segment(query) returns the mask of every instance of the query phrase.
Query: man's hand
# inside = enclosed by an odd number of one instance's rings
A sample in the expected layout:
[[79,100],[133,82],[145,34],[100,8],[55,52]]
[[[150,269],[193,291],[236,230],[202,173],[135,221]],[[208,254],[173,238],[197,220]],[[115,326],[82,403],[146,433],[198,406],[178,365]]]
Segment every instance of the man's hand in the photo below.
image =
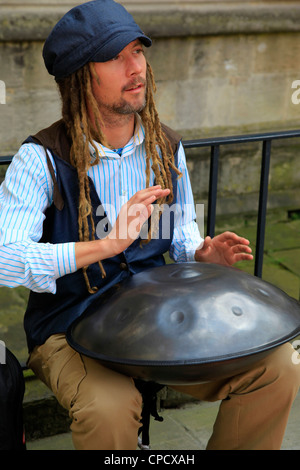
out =
[[240,237],[234,233],[227,231],[212,238],[208,236],[205,239],[202,248],[197,249],[195,253],[195,260],[202,262],[209,262],[223,265],[230,266],[239,261],[246,260],[253,260],[252,252],[247,239]]
[[138,237],[145,221],[149,218],[153,211],[153,207],[152,204],[158,199],[169,195],[170,191],[169,189],[163,189],[158,185],[139,191],[131,197],[129,201],[122,206],[114,226],[107,237],[107,239],[111,241],[113,250],[116,254],[120,253],[130,246],[134,240]]
[[127,203],[123,205],[116,221],[111,231],[106,238],[84,242],[77,242],[75,245],[75,256],[77,269],[81,268],[88,265],[114,256],[120,253],[130,246],[139,235],[144,222],[148,219],[153,211],[153,203],[158,199],[166,196],[170,193],[170,189],[163,189],[159,186],[154,186],[137,192]]

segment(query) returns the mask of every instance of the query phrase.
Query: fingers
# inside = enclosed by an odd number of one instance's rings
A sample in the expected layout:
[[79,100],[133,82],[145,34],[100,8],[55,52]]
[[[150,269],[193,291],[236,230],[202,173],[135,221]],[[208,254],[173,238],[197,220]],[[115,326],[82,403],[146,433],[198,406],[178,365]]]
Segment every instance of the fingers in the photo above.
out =
[[233,246],[235,244],[249,245],[250,243],[251,242],[247,239],[243,237],[241,237],[234,233],[234,232],[227,231],[217,236],[220,240],[220,241],[227,242],[228,244]]
[[153,211],[153,203],[159,198],[167,196],[171,191],[168,189],[162,189],[160,185],[156,185],[139,191],[132,196],[127,203],[122,206],[112,230],[108,236],[109,240],[114,240],[116,252],[124,251],[139,235],[144,223],[150,216]]
[[170,189],[162,189],[160,185],[156,185],[139,191],[128,201],[130,205],[133,204],[141,204],[148,205],[152,203],[157,199],[162,197],[166,197],[170,192]]
[[253,255],[245,253],[237,253],[239,254],[235,254],[235,256],[234,263],[240,261],[249,261],[253,260]]
[[236,245],[232,246],[232,249],[234,253],[252,253],[252,248],[247,245],[239,244],[241,245]]
[[232,259],[230,264],[234,264],[239,261],[249,261],[253,260],[252,251],[251,247],[249,245],[250,241],[233,233],[230,232],[225,235],[226,238],[225,245],[227,245],[232,254]]
[[210,236],[206,236],[203,243],[202,248],[201,246],[202,253],[208,250],[210,246],[210,244],[212,240]]
[[153,207],[152,204],[159,198],[165,197],[170,193],[170,189],[162,189],[160,185],[147,188],[138,192],[128,201],[127,205],[128,207],[127,212],[129,216],[137,216],[140,220],[142,224],[149,218],[153,211]]
[[252,250],[248,245],[242,244],[237,244],[233,246],[231,246],[231,248],[233,255],[232,264],[234,264],[239,261],[249,261],[253,260]]

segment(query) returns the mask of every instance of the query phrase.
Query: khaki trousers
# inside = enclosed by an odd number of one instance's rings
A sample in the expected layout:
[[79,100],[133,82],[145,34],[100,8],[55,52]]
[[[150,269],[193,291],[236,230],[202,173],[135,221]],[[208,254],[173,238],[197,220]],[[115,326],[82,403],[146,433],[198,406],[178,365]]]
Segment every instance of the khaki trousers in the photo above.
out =
[[[53,391],[61,405],[67,409],[72,419],[71,430],[75,449],[110,450],[134,450],[137,446],[137,438],[141,415],[142,399],[132,379],[104,367],[97,361],[81,355],[74,351],[67,343],[64,335],[54,335],[47,340],[45,344],[34,349],[27,364],[41,380]],[[273,450],[280,449],[292,403],[298,391],[300,383],[300,364],[296,364],[294,350],[289,343],[277,349],[247,372],[226,380],[190,386],[173,386],[176,390],[192,395],[200,400],[213,401],[222,400],[211,437],[206,449],[233,450]]]

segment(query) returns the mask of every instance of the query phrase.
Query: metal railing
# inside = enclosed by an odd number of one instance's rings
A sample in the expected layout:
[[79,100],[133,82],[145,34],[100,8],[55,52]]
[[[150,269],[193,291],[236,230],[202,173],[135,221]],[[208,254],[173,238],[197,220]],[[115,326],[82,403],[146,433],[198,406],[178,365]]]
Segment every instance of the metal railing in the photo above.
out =
[[[215,233],[216,211],[218,188],[218,175],[220,147],[225,145],[242,144],[254,142],[262,142],[260,184],[257,218],[256,247],[255,258],[254,275],[262,278],[263,259],[267,208],[269,175],[271,154],[271,145],[273,140],[286,139],[291,138],[300,137],[300,130],[291,130],[285,131],[253,134],[201,139],[183,141],[183,145],[185,149],[190,149],[207,147],[210,148],[210,169],[208,199],[207,224],[206,234],[213,237]],[[6,156],[0,156],[0,165],[10,164],[12,156],[8,155]]]
[[218,174],[220,147],[225,145],[234,144],[242,144],[254,142],[262,142],[262,150],[260,182],[257,221],[256,245],[254,274],[259,277],[262,277],[263,259],[267,208],[269,175],[271,154],[271,144],[273,140],[300,137],[300,130],[287,131],[231,136],[225,137],[202,139],[183,141],[184,148],[188,149],[204,147],[210,147],[211,151],[210,156],[210,171],[208,201],[207,226],[207,235],[213,237],[215,233],[216,209],[217,200]]

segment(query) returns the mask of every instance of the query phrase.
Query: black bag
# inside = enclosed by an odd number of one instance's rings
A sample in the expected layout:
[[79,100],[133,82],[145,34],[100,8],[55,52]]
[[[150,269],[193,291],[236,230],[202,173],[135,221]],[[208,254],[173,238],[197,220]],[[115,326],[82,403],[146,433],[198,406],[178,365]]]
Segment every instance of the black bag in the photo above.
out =
[[2,353],[0,356],[0,380],[0,451],[5,450],[26,450],[23,421],[23,401],[25,389],[25,383],[21,366],[17,359],[10,350],[0,345]]

